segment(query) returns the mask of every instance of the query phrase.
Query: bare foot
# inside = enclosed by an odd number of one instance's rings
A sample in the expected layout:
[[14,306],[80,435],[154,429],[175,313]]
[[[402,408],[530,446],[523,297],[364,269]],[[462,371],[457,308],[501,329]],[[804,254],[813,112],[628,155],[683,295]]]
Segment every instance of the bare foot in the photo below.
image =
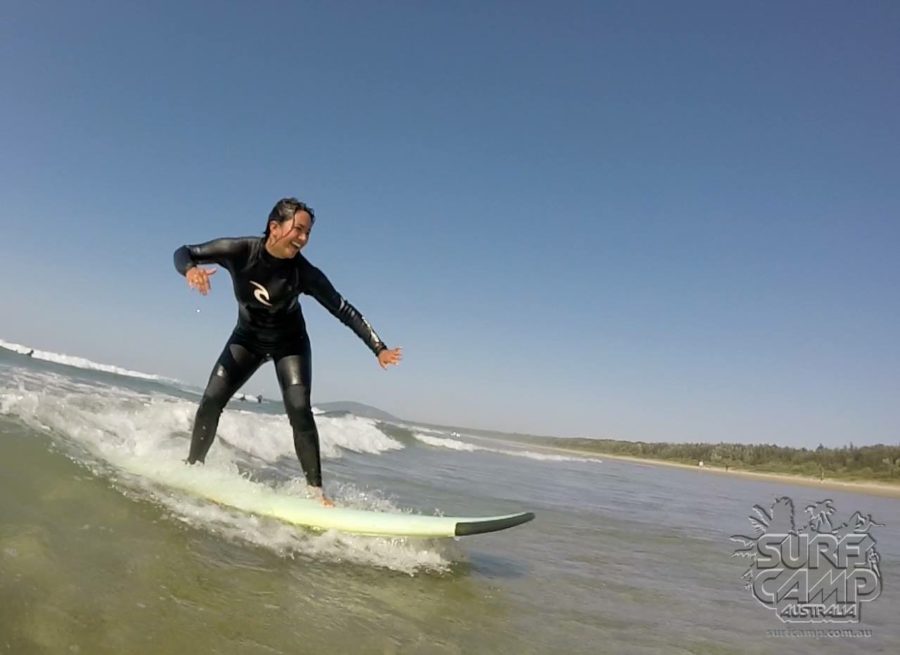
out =
[[334,502],[325,495],[323,489],[320,487],[312,487],[313,496],[317,499],[326,507],[334,507]]

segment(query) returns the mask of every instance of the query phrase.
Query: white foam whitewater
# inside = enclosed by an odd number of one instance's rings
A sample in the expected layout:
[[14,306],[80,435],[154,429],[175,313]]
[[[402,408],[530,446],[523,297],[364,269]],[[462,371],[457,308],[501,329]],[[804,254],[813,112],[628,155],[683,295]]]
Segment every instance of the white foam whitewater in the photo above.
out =
[[[227,538],[252,542],[289,557],[310,557],[384,567],[412,574],[420,570],[445,571],[452,565],[454,546],[440,541],[356,536],[331,532],[318,534],[298,529],[275,520],[231,510],[177,490],[179,478],[187,473],[212,486],[225,485],[239,493],[253,494],[272,486],[280,493],[307,496],[306,483],[296,479],[264,482],[240,471],[238,463],[256,459],[259,464],[275,466],[281,457],[294,458],[291,428],[286,417],[227,408],[220,421],[217,447],[211,450],[204,466],[187,468],[183,463],[196,404],[164,393],[140,393],[121,386],[77,381],[59,373],[7,367],[0,371],[0,416],[12,417],[35,429],[49,434],[73,460],[124,487],[124,492],[162,504],[174,518],[215,532]],[[372,420],[352,416],[317,417],[323,458],[340,458],[345,450],[375,455],[404,447],[381,432]],[[351,485],[334,483],[327,488],[340,505],[397,512],[407,511],[372,492],[363,492]]]
[[33,358],[79,368],[99,371],[143,379],[177,383],[179,381],[157,375],[149,374],[131,370],[112,365],[98,363],[84,358],[53,352],[34,349],[24,345],[8,342],[0,339],[0,347],[24,355],[29,355]]
[[512,450],[495,448],[477,445],[454,438],[437,437],[414,431],[413,435],[417,440],[430,446],[468,452],[482,451],[543,461],[553,461],[602,463],[600,459],[589,457],[580,457],[537,452],[525,450]]

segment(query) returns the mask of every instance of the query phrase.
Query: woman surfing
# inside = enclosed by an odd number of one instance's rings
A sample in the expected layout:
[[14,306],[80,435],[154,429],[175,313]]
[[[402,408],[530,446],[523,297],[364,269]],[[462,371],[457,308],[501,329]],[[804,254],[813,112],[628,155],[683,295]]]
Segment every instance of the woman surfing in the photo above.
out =
[[210,292],[212,278],[217,269],[203,267],[210,264],[222,266],[230,272],[238,308],[238,321],[211,373],[194,421],[188,464],[203,462],[216,434],[219,418],[228,401],[266,360],[273,359],[287,415],[293,431],[294,446],[307,482],[325,506],[334,505],[323,492],[318,433],[311,407],[311,347],[298,297],[303,292],[313,297],[334,316],[356,333],[374,354],[382,368],[398,364],[403,356],[401,348],[389,349],[358,310],[340,295],[322,272],[299,253],[308,243],[315,218],[313,209],[293,197],[278,201],[270,213],[263,237],[221,238],[201,244],[181,246],[174,253],[175,268],[185,277],[190,287],[205,295]]

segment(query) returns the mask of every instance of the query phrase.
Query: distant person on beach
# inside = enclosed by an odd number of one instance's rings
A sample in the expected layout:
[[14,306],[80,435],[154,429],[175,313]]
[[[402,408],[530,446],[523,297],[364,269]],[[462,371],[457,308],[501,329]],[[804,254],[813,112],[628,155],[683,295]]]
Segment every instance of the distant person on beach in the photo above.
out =
[[206,295],[210,290],[210,279],[217,269],[201,267],[210,264],[220,265],[230,272],[238,308],[238,322],[213,369],[195,417],[188,463],[203,462],[216,434],[219,418],[227,402],[265,361],[272,359],[293,433],[295,450],[309,485],[327,507],[334,504],[323,494],[319,440],[311,404],[311,347],[298,297],[304,293],[311,296],[356,334],[374,354],[382,368],[399,364],[403,354],[400,348],[389,349],[358,310],[340,295],[321,271],[299,253],[308,243],[315,218],[313,209],[293,197],[279,201],[270,212],[263,237],[222,238],[196,245],[184,245],[174,252],[175,269],[186,278],[189,286]]
[[25,354],[27,357],[31,357],[34,355],[34,351],[35,350],[31,349]]

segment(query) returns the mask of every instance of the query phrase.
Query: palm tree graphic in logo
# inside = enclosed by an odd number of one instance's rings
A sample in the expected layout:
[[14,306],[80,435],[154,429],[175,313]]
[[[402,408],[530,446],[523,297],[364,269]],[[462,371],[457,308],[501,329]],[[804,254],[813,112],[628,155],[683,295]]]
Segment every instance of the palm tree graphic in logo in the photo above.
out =
[[807,506],[805,510],[810,516],[809,527],[816,532],[831,532],[833,529],[830,516],[836,511],[830,498]]

